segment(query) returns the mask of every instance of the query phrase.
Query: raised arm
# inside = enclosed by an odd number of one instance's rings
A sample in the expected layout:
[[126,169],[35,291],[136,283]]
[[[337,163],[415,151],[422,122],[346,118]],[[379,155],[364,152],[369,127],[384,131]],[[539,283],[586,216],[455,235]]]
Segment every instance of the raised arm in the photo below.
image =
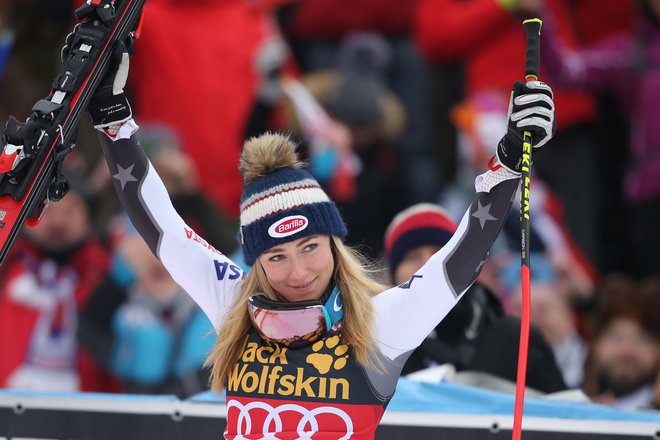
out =
[[128,54],[122,43],[117,50],[120,63],[116,63],[108,81],[101,85],[90,105],[90,110],[95,128],[102,132],[100,139],[118,197],[134,225],[156,257],[160,259],[172,276],[195,300],[217,329],[225,313],[231,306],[238,291],[243,271],[228,258],[195,233],[183,220],[174,209],[168,195],[166,188],[139,145],[134,133],[138,128],[132,118],[131,110],[123,91],[128,69]]
[[475,184],[477,194],[449,242],[406,282],[373,298],[377,312],[376,336],[381,352],[390,359],[405,355],[418,346],[430,332],[446,315],[476,279],[487,257],[489,251],[504,223],[520,180],[520,170],[528,164],[522,164],[522,130],[531,130],[534,135],[534,148],[538,149],[550,139],[554,131],[554,108],[551,89],[543,83],[535,81],[524,84],[520,82],[515,84],[510,107],[507,133],[500,142],[487,172],[477,177]]

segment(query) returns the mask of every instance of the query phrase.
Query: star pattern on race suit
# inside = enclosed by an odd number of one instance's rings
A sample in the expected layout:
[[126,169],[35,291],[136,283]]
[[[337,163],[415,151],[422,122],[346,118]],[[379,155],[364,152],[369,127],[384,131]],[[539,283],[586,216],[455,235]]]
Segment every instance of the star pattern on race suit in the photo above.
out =
[[127,168],[124,168],[118,164],[118,172],[111,177],[119,181],[121,185],[121,189],[124,190],[126,183],[131,182],[135,182],[138,180],[132,175],[132,171],[134,167],[134,163]]
[[490,214],[490,208],[492,204],[488,204],[483,207],[478,199],[478,207],[476,211],[471,215],[479,220],[480,224],[482,230],[483,230],[487,221],[494,220],[498,219]]

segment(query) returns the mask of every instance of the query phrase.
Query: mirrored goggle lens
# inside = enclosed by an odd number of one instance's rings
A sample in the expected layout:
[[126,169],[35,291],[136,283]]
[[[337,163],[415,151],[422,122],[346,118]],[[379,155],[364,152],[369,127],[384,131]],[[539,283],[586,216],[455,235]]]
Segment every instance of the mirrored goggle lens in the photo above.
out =
[[290,347],[297,347],[307,345],[315,341],[328,330],[327,318],[322,305],[309,306],[299,309],[274,310],[263,308],[249,302],[249,308],[251,320],[263,337]]

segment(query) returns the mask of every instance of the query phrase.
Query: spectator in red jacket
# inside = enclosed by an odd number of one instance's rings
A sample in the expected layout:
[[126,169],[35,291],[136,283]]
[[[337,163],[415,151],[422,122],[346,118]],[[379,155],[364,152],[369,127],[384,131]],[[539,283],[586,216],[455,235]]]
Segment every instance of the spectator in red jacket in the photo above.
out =
[[25,229],[25,239],[18,242],[3,265],[0,274],[0,345],[2,352],[0,359],[0,387],[46,391],[110,391],[115,389],[116,382],[99,368],[78,345],[76,337],[78,311],[84,306],[96,284],[106,275],[108,268],[108,255],[91,234],[90,211],[80,186],[76,184],[71,192],[60,202],[51,204],[37,227]]
[[[144,27],[131,65],[132,97],[136,112],[143,123],[165,124],[172,127],[194,162],[201,184],[226,215],[237,217],[241,190],[241,178],[235,165],[240,154],[245,123],[254,101],[257,81],[256,56],[259,47],[276,31],[266,12],[240,0],[149,0],[144,9]],[[173,87],[173,84],[185,84],[185,87]]]
[[[511,81],[524,75],[525,37],[522,20],[538,7],[539,0],[418,0],[415,16],[415,34],[418,45],[430,60],[444,63],[463,62],[465,88],[470,94],[466,99],[479,101],[484,95],[500,94],[503,112],[508,102],[508,85]],[[538,173],[561,198],[566,206],[568,228],[578,244],[592,261],[597,260],[598,250],[597,232],[598,220],[598,174],[597,151],[590,125],[595,116],[595,107],[591,96],[583,90],[561,88],[553,86],[557,108],[557,132],[552,153],[535,160]],[[567,16],[567,9],[562,0],[553,0],[548,2],[557,12],[563,35],[571,42],[572,33]],[[558,162],[573,164],[559,173],[548,165]]]
[[542,48],[546,70],[554,82],[569,87],[580,87],[611,92],[617,98],[616,105],[620,110],[629,133],[628,138],[620,140],[619,149],[626,151],[628,157],[618,164],[625,171],[625,178],[621,184],[625,204],[619,211],[630,210],[621,229],[627,235],[630,254],[624,262],[631,265],[625,269],[637,276],[644,277],[660,274],[660,234],[657,227],[657,219],[660,214],[660,132],[657,128],[657,113],[660,108],[660,72],[656,67],[660,59],[660,3],[656,0],[639,1],[639,13],[636,18],[635,29],[615,35],[603,40],[598,44],[576,50],[567,47],[556,28],[555,17],[549,13],[544,15],[546,30],[542,37]]

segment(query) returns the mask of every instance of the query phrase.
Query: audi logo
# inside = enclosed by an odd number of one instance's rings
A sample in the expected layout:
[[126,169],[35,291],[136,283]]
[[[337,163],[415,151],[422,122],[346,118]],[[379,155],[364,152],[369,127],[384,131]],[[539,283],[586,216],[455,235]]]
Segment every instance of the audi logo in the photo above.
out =
[[[313,434],[319,431],[319,426],[316,417],[325,414],[334,415],[344,423],[346,434],[338,439],[345,440],[350,439],[353,433],[353,424],[351,419],[345,411],[334,407],[326,406],[311,409],[295,404],[285,404],[274,407],[264,402],[251,402],[245,405],[232,399],[227,404],[227,411],[235,407],[239,412],[236,423],[236,440],[242,440],[247,439],[246,435],[254,435],[251,414],[251,410],[264,410],[268,415],[264,420],[260,431],[265,434],[260,439],[269,440],[277,440],[276,433],[282,432],[283,427],[282,414],[289,412],[300,414],[301,418],[297,425],[296,430],[301,440],[311,440]],[[251,436],[250,440],[256,438]],[[335,427],[333,424],[333,432]]]

